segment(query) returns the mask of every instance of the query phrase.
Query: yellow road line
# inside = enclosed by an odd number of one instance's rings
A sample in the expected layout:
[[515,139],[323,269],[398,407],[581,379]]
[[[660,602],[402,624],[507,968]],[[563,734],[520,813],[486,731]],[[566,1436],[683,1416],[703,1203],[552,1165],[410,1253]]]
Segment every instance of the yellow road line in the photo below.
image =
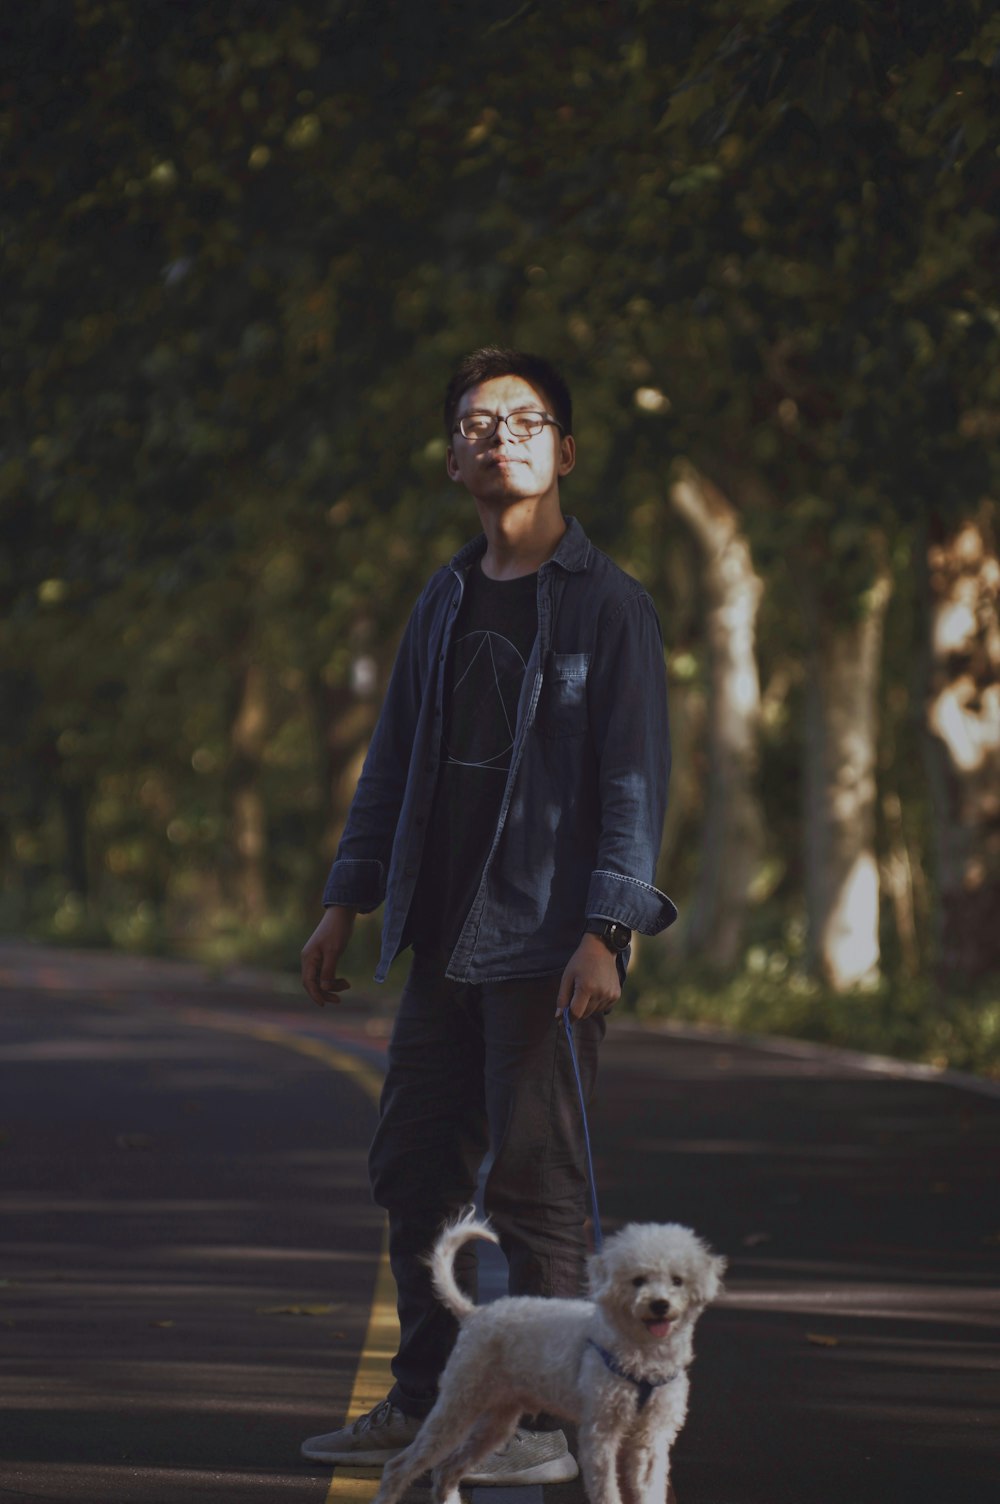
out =
[[353,1077],[378,1107],[381,1091],[381,1077],[375,1069],[356,1056],[309,1036],[301,1036],[278,1025],[258,1024],[217,1011],[185,1006],[170,1012],[196,1024],[242,1034],[283,1046],[326,1063],[337,1072]]
[[[389,1266],[387,1233],[384,1228],[368,1325],[349,1401],[348,1417],[366,1412],[383,1399],[392,1386],[391,1359],[397,1349],[399,1333],[394,1284]],[[316,1039],[297,1035],[278,1026],[256,1024],[221,1013],[188,1007],[176,1011],[187,1021],[207,1027],[239,1033],[289,1048],[318,1060],[355,1080],[378,1106],[382,1079],[370,1065],[354,1056]],[[338,1469],[333,1473],[324,1504],[369,1504],[381,1482],[379,1472]]]

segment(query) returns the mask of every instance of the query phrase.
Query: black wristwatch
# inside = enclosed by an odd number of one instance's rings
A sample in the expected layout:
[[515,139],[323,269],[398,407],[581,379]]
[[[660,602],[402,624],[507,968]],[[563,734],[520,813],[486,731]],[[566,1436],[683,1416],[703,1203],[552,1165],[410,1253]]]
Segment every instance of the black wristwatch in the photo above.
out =
[[632,930],[617,922],[599,918],[595,918],[588,921],[585,932],[597,935],[611,952],[616,955],[622,952],[630,945],[632,937]]

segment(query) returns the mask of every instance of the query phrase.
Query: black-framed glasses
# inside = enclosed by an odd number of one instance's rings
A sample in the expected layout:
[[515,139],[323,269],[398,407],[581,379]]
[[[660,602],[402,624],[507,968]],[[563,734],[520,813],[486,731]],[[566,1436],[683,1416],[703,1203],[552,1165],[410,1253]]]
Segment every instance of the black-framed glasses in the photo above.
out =
[[563,431],[562,426],[557,420],[542,412],[529,410],[500,415],[478,412],[465,415],[455,426],[453,432],[459,432],[466,440],[481,441],[492,438],[501,422],[505,423],[512,438],[521,440],[536,437],[545,426],[554,426]]

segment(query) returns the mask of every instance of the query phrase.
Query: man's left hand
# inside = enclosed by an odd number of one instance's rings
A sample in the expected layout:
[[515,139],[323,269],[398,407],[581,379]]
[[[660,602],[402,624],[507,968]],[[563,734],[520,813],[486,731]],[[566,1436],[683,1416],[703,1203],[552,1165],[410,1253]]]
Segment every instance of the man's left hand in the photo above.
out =
[[607,1012],[620,999],[621,989],[616,958],[598,935],[587,932],[563,972],[557,999],[557,1020],[568,1006],[573,1018],[581,1020],[594,1014]]

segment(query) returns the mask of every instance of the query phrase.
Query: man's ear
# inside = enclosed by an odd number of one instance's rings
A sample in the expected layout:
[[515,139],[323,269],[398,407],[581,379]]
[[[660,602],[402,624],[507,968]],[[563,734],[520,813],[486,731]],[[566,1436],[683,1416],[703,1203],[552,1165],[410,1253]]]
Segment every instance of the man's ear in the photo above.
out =
[[449,445],[446,452],[446,467],[449,478],[453,481],[460,481],[460,476],[454,454],[453,448]]
[[560,441],[560,455],[558,469],[559,477],[569,474],[575,466],[576,458],[575,438],[571,435],[563,435]]

